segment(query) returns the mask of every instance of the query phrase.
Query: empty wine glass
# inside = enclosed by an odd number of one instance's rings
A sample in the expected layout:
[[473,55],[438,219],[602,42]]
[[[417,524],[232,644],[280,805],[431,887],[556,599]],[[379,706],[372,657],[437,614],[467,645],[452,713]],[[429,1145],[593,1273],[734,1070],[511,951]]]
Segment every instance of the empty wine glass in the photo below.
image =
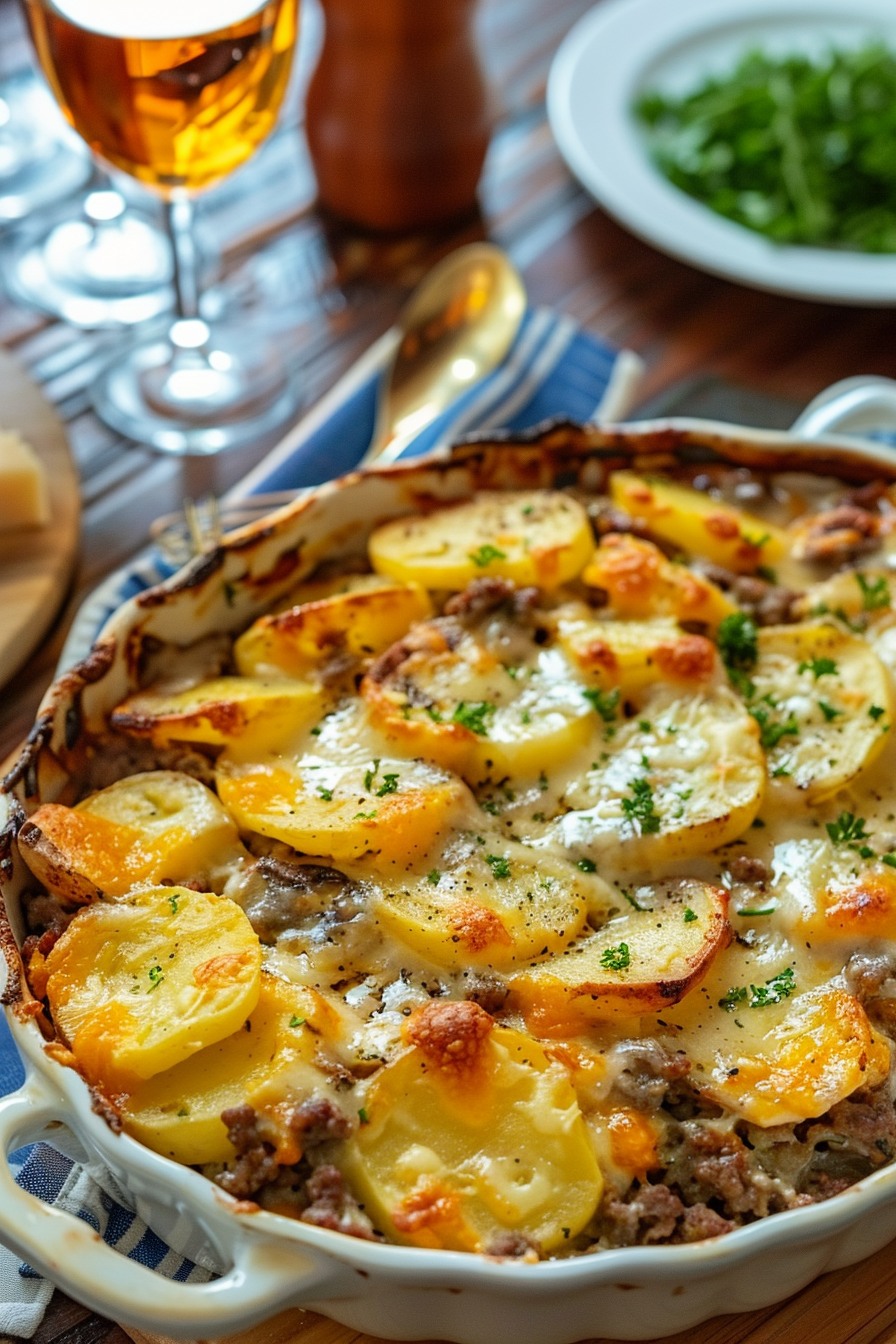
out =
[[289,80],[297,34],[298,0],[128,0],[22,0],[39,61],[66,116],[96,154],[161,195],[174,256],[175,316],[167,331],[137,340],[101,373],[92,392],[97,413],[117,431],[167,452],[209,454],[258,436],[283,423],[296,406],[295,390],[274,346],[254,331],[205,321],[200,313],[192,197],[241,166],[272,130]]
[[58,116],[58,112],[45,88],[32,72],[24,71],[4,76],[0,88],[0,222],[17,221],[76,190],[90,176],[91,168],[89,157]]
[[140,323],[171,309],[174,301],[172,252],[166,232],[146,209],[128,200],[103,173],[82,192],[49,212],[41,210],[26,224],[16,229],[3,246],[3,271],[7,289],[13,300],[83,328],[96,328]]

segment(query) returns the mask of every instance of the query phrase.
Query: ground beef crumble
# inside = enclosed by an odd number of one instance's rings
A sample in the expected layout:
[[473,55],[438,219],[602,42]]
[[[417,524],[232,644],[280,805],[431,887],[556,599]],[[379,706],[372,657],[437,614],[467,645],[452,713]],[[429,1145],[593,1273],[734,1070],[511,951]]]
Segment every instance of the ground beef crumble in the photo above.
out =
[[[249,1198],[263,1187],[277,1180],[282,1169],[276,1157],[276,1135],[271,1121],[259,1114],[248,1103],[222,1111],[221,1119],[227,1128],[228,1136],[236,1151],[236,1158],[215,1176],[216,1183],[236,1198]],[[312,1097],[296,1105],[286,1118],[285,1129],[300,1140],[303,1154],[329,1140],[346,1138],[350,1131],[349,1122],[340,1110],[326,1097]]]

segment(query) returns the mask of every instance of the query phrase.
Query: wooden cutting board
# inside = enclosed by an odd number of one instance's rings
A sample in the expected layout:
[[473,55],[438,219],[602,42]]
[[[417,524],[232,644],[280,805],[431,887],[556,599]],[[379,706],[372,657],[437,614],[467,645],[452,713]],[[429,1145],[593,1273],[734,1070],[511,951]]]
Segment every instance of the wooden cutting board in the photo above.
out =
[[0,533],[0,686],[14,674],[43,639],[64,602],[74,571],[78,552],[80,516],[80,488],[77,470],[71,455],[63,424],[40,391],[10,356],[0,351],[0,427],[16,430],[32,445],[45,467],[49,486],[51,520],[47,527]]
[[[823,1276],[794,1297],[781,1304],[747,1313],[721,1316],[691,1330],[665,1338],[662,1344],[807,1344],[891,1344],[896,1337],[896,1246],[891,1245],[859,1265]],[[228,1336],[222,1344],[385,1344],[382,1340],[328,1320],[314,1313],[294,1310],[281,1313],[260,1326]],[[166,1337],[124,1327],[136,1344],[172,1344]],[[582,1344],[610,1344],[604,1339],[595,1338]]]

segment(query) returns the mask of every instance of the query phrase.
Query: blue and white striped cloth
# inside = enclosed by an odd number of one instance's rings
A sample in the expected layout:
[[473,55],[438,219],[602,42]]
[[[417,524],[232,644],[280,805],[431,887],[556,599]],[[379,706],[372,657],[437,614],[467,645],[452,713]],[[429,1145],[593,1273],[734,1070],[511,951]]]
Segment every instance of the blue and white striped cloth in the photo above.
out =
[[[577,328],[569,319],[544,310],[530,310],[511,351],[499,370],[472,387],[409,446],[405,455],[419,455],[474,430],[498,428],[523,429],[552,416],[566,415],[576,420],[618,419],[628,412],[641,363],[631,352],[617,352],[599,339]],[[391,348],[387,335],[228,497],[230,502],[256,494],[307,487],[347,472],[360,460],[373,434],[378,377]],[[137,1219],[109,1173],[87,1166],[74,1141],[65,1147],[77,1160],[41,1143],[27,1154],[16,1179],[30,1193],[89,1222],[110,1244],[132,1258],[177,1279],[207,1279],[217,1268],[190,1244],[186,1228],[183,1242],[169,1247]],[[172,569],[156,550],[150,550],[105,582],[79,612],[61,657],[65,667],[83,655],[103,621],[121,602],[168,575]],[[0,1335],[30,1338],[39,1325],[53,1288],[0,1246]],[[20,1086],[23,1075],[6,1023],[0,1016],[0,1096]]]

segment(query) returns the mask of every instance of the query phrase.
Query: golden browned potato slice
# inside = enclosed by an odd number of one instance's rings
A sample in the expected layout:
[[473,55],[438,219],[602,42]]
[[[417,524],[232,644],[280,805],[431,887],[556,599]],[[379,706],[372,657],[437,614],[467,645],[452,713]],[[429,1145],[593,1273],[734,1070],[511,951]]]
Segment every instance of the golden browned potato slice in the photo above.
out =
[[560,648],[538,643],[538,629],[521,627],[495,617],[491,631],[507,631],[504,647],[498,637],[487,643],[479,631],[463,630],[450,642],[439,623],[421,625],[363,679],[362,692],[378,728],[406,754],[428,758],[462,773],[470,782],[512,774],[530,774],[563,759],[589,738],[592,712],[581,680]]
[[614,503],[634,518],[641,520],[655,536],[678,547],[687,555],[705,558],[735,572],[748,572],[777,563],[788,552],[788,537],[783,530],[738,508],[720,501],[687,485],[651,477],[643,477],[628,471],[618,471],[611,474],[609,488]]
[[603,689],[618,688],[622,696],[630,696],[657,682],[678,682],[694,687],[711,681],[718,676],[719,662],[714,644],[704,635],[683,632],[671,617],[656,617],[648,619],[598,620],[578,606],[571,605],[557,613],[556,622],[559,642],[589,682]]
[[44,803],[33,813],[19,834],[19,845],[26,862],[39,881],[66,904],[81,904],[102,895],[120,897],[140,886],[165,882],[200,882],[211,890],[221,890],[229,875],[249,860],[232,819],[211,790],[190,776],[176,771],[151,771],[123,778],[71,808],[60,804]]
[[611,612],[624,619],[646,619],[668,615],[679,621],[700,622],[714,630],[723,618],[736,610],[736,606],[717,585],[680,564],[673,563],[652,542],[627,534],[611,533],[603,537],[582,576],[585,583],[605,593]]
[[334,760],[308,753],[294,761],[280,760],[256,763],[220,760],[216,779],[221,800],[242,830],[279,839],[302,853],[341,862],[368,858],[373,865],[411,864],[431,847],[437,836],[448,830],[470,806],[468,791],[459,779],[423,762],[401,758],[358,756],[348,760]]
[[829,819],[820,831],[777,845],[774,857],[774,880],[767,883],[766,902],[774,907],[778,925],[787,931],[798,945],[809,944],[823,956],[821,944],[836,945],[836,953],[845,964],[852,952],[868,948],[876,939],[896,940],[896,867],[896,856],[886,848],[892,834],[890,826],[880,832],[878,823],[845,809],[838,813],[831,807]]
[[368,661],[403,635],[411,624],[431,615],[431,605],[424,589],[417,584],[387,581],[377,576],[363,576],[367,582],[302,602],[285,611],[260,618],[236,640],[234,654],[238,669],[245,676],[262,676],[277,673],[301,678],[324,663],[343,656],[351,663]]
[[260,994],[261,943],[242,910],[229,899],[176,886],[150,888],[112,903],[97,902],[80,911],[47,956],[42,971],[53,1018],[88,1079],[119,1090],[172,1067],[237,1030],[254,1009]]
[[532,853],[525,845],[506,841],[500,834],[479,832],[465,843],[456,841],[428,873],[409,873],[404,879],[381,887],[372,898],[377,919],[396,937],[439,966],[461,969],[468,965],[504,968],[537,956],[543,950],[560,951],[581,931],[590,912],[609,909],[615,896],[595,873],[585,872],[560,857]]
[[867,642],[832,625],[816,623],[763,628],[758,634],[759,661],[749,675],[754,688],[749,707],[759,726],[761,743],[767,755],[769,774],[779,795],[792,801],[817,802],[839,791],[875,761],[885,743],[893,712],[889,674]]
[[384,524],[372,533],[369,544],[370,561],[376,571],[406,582],[417,582],[429,589],[462,589],[479,576],[499,576],[519,584],[553,588],[580,574],[593,549],[593,534],[583,506],[564,493],[538,490],[521,492],[480,492],[471,500],[421,515],[409,515]]
[[683,1052],[692,1063],[691,1078],[708,1097],[731,1112],[761,1126],[792,1124],[821,1114],[860,1087],[877,1085],[889,1071],[889,1050],[875,1034],[861,1005],[835,980],[843,963],[839,956],[826,957],[807,947],[805,937],[787,935],[777,923],[766,922],[757,918],[749,940],[736,939],[716,957],[703,983],[676,1005],[666,1009],[648,1029],[666,1038],[674,1050]]
[[[317,991],[295,986],[262,971],[259,1001],[253,1012],[233,1034],[133,1088],[122,1101],[121,1114],[125,1130],[153,1150],[188,1165],[230,1161],[236,1155],[220,1114],[229,1108],[247,1104],[263,1115],[265,1099],[274,1091],[281,1103],[334,1093],[330,1077],[320,1067],[326,1042],[322,1040],[320,1019],[326,1020],[326,1006]],[[300,1159],[299,1135],[295,1131],[288,1140],[276,1124],[276,1112],[272,1112],[266,1133],[281,1140],[276,1159],[287,1165]]]
[[658,1011],[681,1000],[706,974],[715,956],[730,940],[731,932],[727,917],[728,895],[723,889],[691,879],[671,886],[637,890],[636,907],[608,921],[600,930],[587,934],[561,954],[518,971],[511,977],[511,1005],[519,1008],[532,1030],[546,1034],[580,1031],[590,1023]]
[[[891,1058],[886,1041],[874,1031],[862,1006],[855,997],[841,989],[825,986],[794,997],[785,1009],[770,1020],[763,1017],[764,1008],[736,1007],[737,1018],[759,1014],[759,1040],[747,1039],[739,1050],[735,1041],[731,1050],[708,1057],[696,1055],[702,1067],[702,1092],[713,1101],[754,1124],[764,1127],[796,1123],[819,1116],[861,1087],[873,1087],[888,1078]],[[757,986],[749,986],[746,994],[755,996]]]
[[321,688],[310,683],[285,679],[267,680],[252,676],[223,676],[199,683],[189,689],[169,692],[162,688],[151,688],[131,696],[110,714],[111,725],[133,737],[146,738],[159,747],[187,741],[227,747],[246,756],[267,752],[283,744],[321,717],[327,699]]
[[542,1252],[550,1252],[578,1234],[594,1212],[602,1190],[601,1174],[567,1072],[536,1042],[518,1031],[499,1026],[475,1003],[433,1001],[410,1019],[407,1030],[408,1050],[374,1076],[363,1098],[362,1125],[338,1159],[375,1223],[397,1241],[420,1246],[486,1252],[508,1232],[530,1239]]

